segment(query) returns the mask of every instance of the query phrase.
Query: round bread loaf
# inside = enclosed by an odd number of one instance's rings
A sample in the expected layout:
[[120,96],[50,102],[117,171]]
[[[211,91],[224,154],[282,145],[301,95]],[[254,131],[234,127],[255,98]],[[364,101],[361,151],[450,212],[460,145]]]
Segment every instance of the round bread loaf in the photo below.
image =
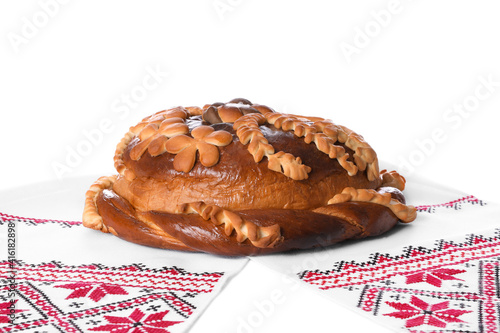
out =
[[387,231],[399,222],[412,222],[416,217],[416,208],[406,205],[402,192],[406,180],[396,172],[379,171],[377,155],[361,136],[345,127],[317,117],[308,117],[277,113],[267,106],[254,104],[242,98],[225,103],[216,103],[199,107],[177,107],[155,113],[131,128],[118,145],[114,159],[118,175],[100,178],[87,191],[82,223],[87,227],[111,233],[134,243],[169,249],[206,252],[223,255],[252,255],[330,245],[343,240],[375,236]]

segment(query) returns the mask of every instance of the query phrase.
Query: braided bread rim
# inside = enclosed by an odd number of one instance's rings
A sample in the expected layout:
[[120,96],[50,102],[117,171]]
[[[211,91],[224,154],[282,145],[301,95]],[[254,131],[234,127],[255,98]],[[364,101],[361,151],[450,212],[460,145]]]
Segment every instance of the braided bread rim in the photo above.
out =
[[383,193],[383,194],[371,189],[358,189],[351,187],[345,187],[342,192],[336,195],[328,201],[328,205],[352,201],[353,202],[367,202],[381,205],[390,209],[402,222],[407,223],[411,222],[416,219],[416,208],[413,206],[404,204],[399,201],[392,198],[390,193]]
[[281,235],[279,224],[275,224],[267,227],[258,226],[251,222],[245,220],[235,212],[225,209],[215,205],[208,205],[200,201],[200,202],[180,204],[177,208],[175,213],[186,214],[197,214],[205,220],[209,220],[216,225],[224,224],[224,233],[229,237],[235,229],[236,235],[236,239],[239,243],[244,242],[247,238],[255,247],[264,248],[270,248],[274,247],[284,239]]
[[[229,237],[235,231],[237,242],[241,243],[248,239],[255,248],[273,248],[280,244],[285,238],[281,235],[281,229],[278,224],[262,227],[244,219],[237,213],[215,205],[211,205],[201,202],[185,203],[178,206],[175,212],[177,214],[196,214],[206,221],[210,221],[216,226],[223,225],[224,233]],[[338,213],[326,212],[323,210],[338,203],[353,202],[365,202],[383,206],[389,209],[400,221],[408,223],[416,219],[416,209],[412,206],[408,206],[392,198],[390,193],[380,193],[374,190],[362,189],[356,189],[352,187],[347,187],[341,193],[336,195],[328,202],[328,206],[324,206],[310,211],[328,215],[336,216],[359,228],[364,229],[360,224],[344,214]],[[85,227],[101,231],[105,233],[111,233],[118,237],[117,233],[112,227],[105,224],[98,210],[97,201],[100,193],[106,190],[112,190],[117,175],[101,177],[93,183],[86,193],[85,205],[82,220]],[[157,235],[174,239],[182,245],[186,245],[168,234],[152,221],[140,219],[144,223]]]
[[108,228],[104,223],[102,218],[98,211],[96,199],[100,192],[106,189],[111,189],[118,176],[114,175],[112,176],[103,176],[97,179],[91,186],[87,191],[85,195],[85,202],[82,219],[82,222],[85,227],[90,228],[95,230],[99,230],[105,233],[111,232],[116,235],[116,234],[112,228]]
[[[119,234],[111,227],[105,224],[102,217],[99,213],[97,205],[97,199],[100,193],[105,190],[112,190],[113,185],[117,178],[117,174],[112,176],[103,176],[94,182],[86,193],[86,196],[82,220],[83,225],[88,228],[101,231],[105,233],[111,233],[116,236]],[[158,226],[156,224],[144,219],[140,219],[140,221],[148,226],[158,236],[166,237],[171,241],[177,242],[187,248],[186,245],[165,232]]]
[[[180,204],[175,212],[178,214],[191,214],[196,213],[205,220],[209,220],[216,225],[224,224],[224,231],[228,238],[235,229],[237,241],[241,243],[247,239],[256,247],[263,248],[274,247],[283,240],[280,232],[280,228],[277,224],[266,227],[260,227],[250,222],[243,219],[237,214],[233,212],[214,205],[208,205],[203,202]],[[117,174],[112,176],[103,176],[96,180],[87,191],[85,195],[85,202],[82,220],[84,226],[88,228],[101,231],[105,233],[111,233],[118,236],[113,228],[106,226],[98,210],[96,200],[99,194],[104,190],[111,190],[117,178]],[[162,235],[172,237],[159,228],[156,224],[149,221],[141,221]]]
[[127,168],[123,160],[123,154],[125,150],[129,144],[136,135],[137,133],[132,132],[130,129],[121,140],[118,144],[115,151],[114,160],[114,166],[118,173],[123,176],[130,181],[134,180],[136,177],[135,173],[131,170]]
[[[277,128],[286,131],[293,131],[296,136],[303,137],[306,143],[314,142],[318,150],[326,154],[331,158],[336,158],[341,166],[347,171],[350,176],[357,174],[357,172],[367,170],[367,174],[368,180],[373,181],[379,174],[378,159],[376,153],[370,145],[366,142],[362,136],[344,126],[335,124],[332,122],[319,117],[296,116],[296,115],[276,113],[265,113],[266,121]],[[347,147],[354,151],[353,162],[347,161],[348,155],[343,147],[334,144],[338,142],[342,143]],[[312,122],[312,125],[305,122]]]

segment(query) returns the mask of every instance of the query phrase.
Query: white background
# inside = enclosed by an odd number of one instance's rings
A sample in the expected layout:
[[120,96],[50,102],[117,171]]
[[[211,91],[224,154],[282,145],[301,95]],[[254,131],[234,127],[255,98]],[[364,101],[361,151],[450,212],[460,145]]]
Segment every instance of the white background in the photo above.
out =
[[[428,0],[372,1],[273,1],[251,0],[155,1],[4,1],[0,6],[0,190],[41,181],[63,181],[72,176],[113,174],[112,156],[116,145],[128,128],[144,117],[159,110],[179,105],[199,105],[241,97],[270,106],[281,112],[323,116],[357,131],[376,149],[380,160],[394,164],[411,182],[412,175],[418,175],[487,200],[498,201],[499,173],[498,145],[500,93],[500,4],[496,1],[432,1]],[[283,327],[306,329],[305,323],[332,330],[358,321],[344,314],[339,319],[326,300],[298,291],[306,312],[293,312],[297,307],[279,310],[253,330],[258,333]],[[241,306],[239,298],[227,307],[241,307],[244,317],[254,309],[251,300]],[[151,71],[161,72],[157,82],[147,78]],[[269,297],[265,287],[254,298],[261,299]],[[279,279],[266,269],[253,267],[258,272]],[[237,319],[230,320],[236,331]],[[314,310],[310,302],[321,305]],[[206,326],[210,318],[201,318]]]

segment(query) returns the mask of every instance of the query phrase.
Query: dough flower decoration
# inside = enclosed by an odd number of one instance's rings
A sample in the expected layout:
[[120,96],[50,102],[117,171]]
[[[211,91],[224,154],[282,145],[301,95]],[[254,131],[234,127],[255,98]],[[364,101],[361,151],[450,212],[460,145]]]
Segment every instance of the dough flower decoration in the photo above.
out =
[[153,157],[162,153],[160,147],[165,140],[171,137],[189,133],[189,128],[184,122],[188,114],[183,108],[175,108],[170,110],[160,112],[148,119],[148,117],[136,126],[131,128],[131,133],[137,133],[137,136],[140,141],[130,150],[130,157],[134,160],[139,160],[147,149]]
[[166,151],[172,154],[176,154],[173,164],[175,170],[183,172],[189,172],[194,166],[196,159],[197,151],[199,154],[199,158],[202,165],[206,167],[214,166],[219,160],[219,151],[218,147],[227,146],[233,141],[232,135],[228,132],[221,130],[215,131],[213,127],[203,125],[195,128],[191,132],[191,137],[184,135],[179,135],[162,142],[161,146],[155,147],[151,147],[155,154],[160,154]]

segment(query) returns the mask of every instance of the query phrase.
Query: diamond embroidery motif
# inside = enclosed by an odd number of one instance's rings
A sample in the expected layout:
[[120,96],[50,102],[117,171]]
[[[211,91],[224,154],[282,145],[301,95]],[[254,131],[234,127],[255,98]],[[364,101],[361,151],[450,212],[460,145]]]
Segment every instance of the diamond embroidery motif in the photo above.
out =
[[464,322],[457,317],[472,311],[453,309],[449,307],[449,301],[446,301],[434,304],[430,304],[422,300],[415,296],[412,296],[410,303],[386,302],[389,306],[399,311],[385,314],[383,315],[401,319],[407,319],[404,325],[408,328],[424,325],[425,324],[441,328],[445,328],[448,323],[459,323]]
[[88,329],[92,331],[122,333],[168,333],[167,327],[180,323],[180,321],[167,321],[162,319],[169,311],[165,311],[151,314],[142,320],[146,314],[139,309],[135,309],[128,317],[108,316],[103,316],[108,322],[108,324]]

